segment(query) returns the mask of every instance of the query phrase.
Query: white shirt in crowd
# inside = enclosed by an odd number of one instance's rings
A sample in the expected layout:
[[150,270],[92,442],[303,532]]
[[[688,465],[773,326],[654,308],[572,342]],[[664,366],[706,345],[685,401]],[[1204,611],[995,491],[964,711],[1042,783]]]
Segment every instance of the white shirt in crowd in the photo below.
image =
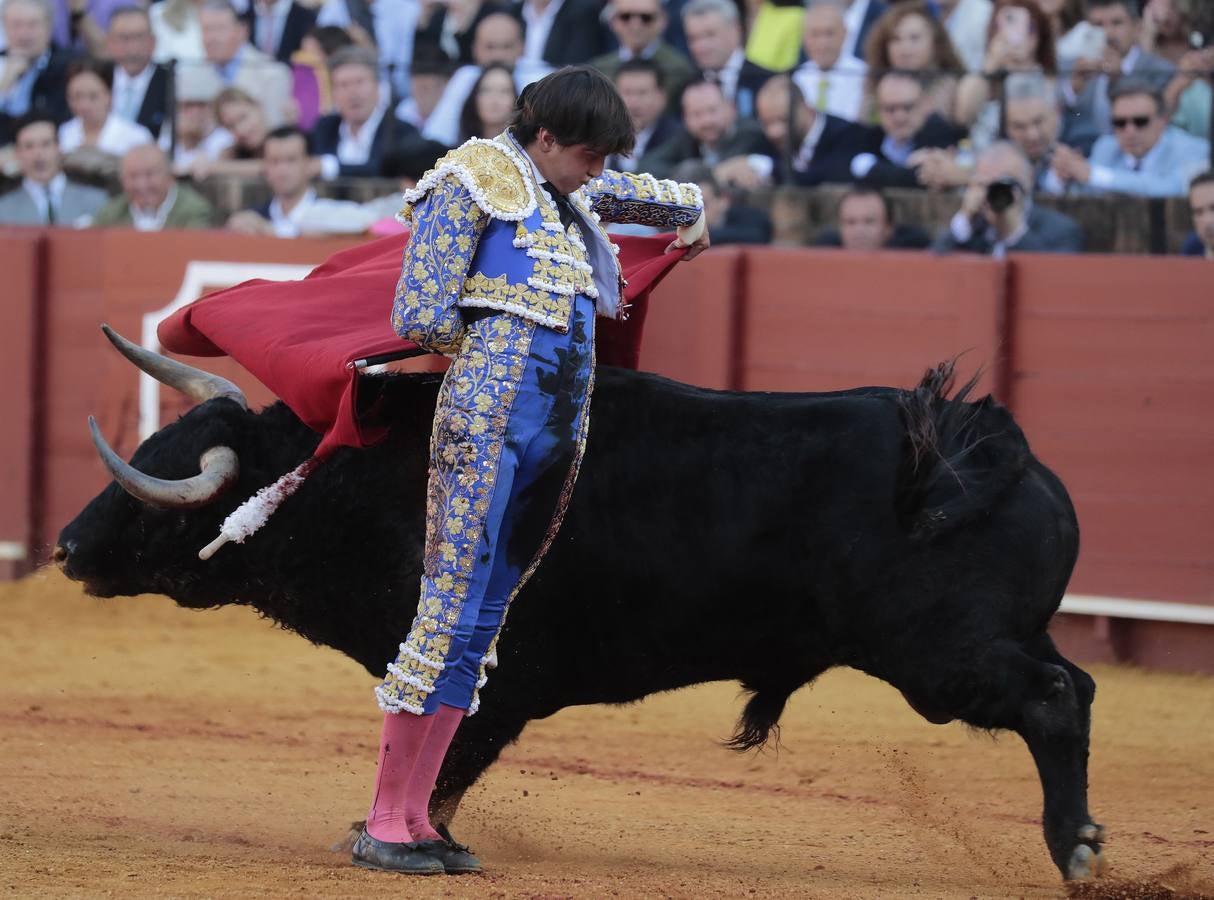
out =
[[846,34],[840,57],[853,56],[860,58],[864,57],[865,48],[857,45],[859,34],[870,4],[870,0],[854,0],[844,13],[844,21]]
[[154,65],[150,64],[136,76],[131,76],[120,66],[116,66],[114,70],[112,113],[130,122],[136,121],[155,69]]
[[380,98],[376,108],[355,134],[345,120],[341,121],[338,131],[339,139],[336,154],[329,154],[321,157],[321,176],[328,181],[339,176],[341,164],[354,165],[366,164],[370,156],[375,136],[387,111],[390,98],[381,84]]
[[537,13],[532,2],[525,0],[521,8],[521,14],[526,25],[523,58],[536,62],[542,62],[544,50],[556,16],[563,5],[564,0],[550,0],[542,12]]
[[[97,149],[116,156],[122,156],[133,147],[154,142],[154,138],[145,127],[129,121],[111,112],[103,125],[96,144]],[[61,152],[70,153],[80,148],[84,142],[84,129],[82,121],[78,118],[74,118],[59,126],[59,143]]]
[[968,71],[977,72],[982,70],[986,52],[988,27],[993,10],[992,0],[960,0],[945,21],[945,27],[957,52]]
[[177,186],[171,185],[165,200],[157,210],[143,210],[137,207],[132,202],[130,209],[134,228],[139,231],[159,231],[163,229],[168,216],[177,198]]
[[[193,148],[188,148],[179,142],[173,150],[172,162],[174,166],[190,167],[196,159],[203,158],[213,161],[218,160],[223,152],[235,144],[232,134],[223,128],[216,127]],[[167,154],[170,150],[171,142],[170,129],[162,129],[159,145]]]
[[820,111],[851,121],[858,121],[864,97],[864,88],[867,63],[853,56],[841,56],[832,69],[824,72],[812,60],[808,60],[794,71],[792,79],[801,91],[807,104]]

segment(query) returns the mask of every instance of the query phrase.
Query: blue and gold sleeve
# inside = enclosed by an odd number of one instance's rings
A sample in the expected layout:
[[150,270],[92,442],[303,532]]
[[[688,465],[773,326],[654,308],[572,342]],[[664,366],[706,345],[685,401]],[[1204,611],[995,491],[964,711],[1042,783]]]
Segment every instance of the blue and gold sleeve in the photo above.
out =
[[412,233],[404,251],[401,275],[397,285],[391,319],[397,334],[429,351],[450,354],[457,352],[464,335],[464,324],[458,304],[466,274],[490,217],[477,203],[468,188],[457,178],[449,176],[441,179],[422,197],[403,209],[400,217],[409,221]]
[[604,170],[600,176],[587,183],[584,190],[589,199],[591,208],[604,222],[647,225],[663,229],[693,225],[703,211],[703,200],[699,188],[693,184],[658,179],[651,175]]

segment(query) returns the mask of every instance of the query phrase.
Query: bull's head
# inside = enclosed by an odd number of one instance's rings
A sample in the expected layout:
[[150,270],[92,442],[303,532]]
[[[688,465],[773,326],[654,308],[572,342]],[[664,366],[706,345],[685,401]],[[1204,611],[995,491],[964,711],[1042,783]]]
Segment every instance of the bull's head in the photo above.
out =
[[121,459],[104,440],[91,416],[89,422],[96,448],[115,481],[61,532],[53,557],[69,577],[82,582],[90,593],[102,596],[156,591],[170,594],[187,606],[209,606],[227,602],[212,573],[205,590],[191,588],[204,583],[198,572],[197,548],[208,539],[203,538],[244,495],[231,489],[241,481],[240,448],[249,444],[255,429],[243,393],[232,382],[140,348],[103,326],[106,336],[128,360],[166,385],[181,391],[198,404],[178,421],[152,436],[138,448],[130,465]]

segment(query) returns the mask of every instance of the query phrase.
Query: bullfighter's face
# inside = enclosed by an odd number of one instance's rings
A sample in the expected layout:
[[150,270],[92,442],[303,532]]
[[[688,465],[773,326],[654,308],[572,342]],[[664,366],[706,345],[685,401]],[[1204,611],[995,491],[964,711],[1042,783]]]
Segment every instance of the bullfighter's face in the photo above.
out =
[[563,145],[558,143],[553,135],[546,128],[540,128],[535,144],[533,159],[542,176],[560,192],[566,194],[576,191],[589,181],[602,173],[605,159],[604,154],[595,151],[584,144]]

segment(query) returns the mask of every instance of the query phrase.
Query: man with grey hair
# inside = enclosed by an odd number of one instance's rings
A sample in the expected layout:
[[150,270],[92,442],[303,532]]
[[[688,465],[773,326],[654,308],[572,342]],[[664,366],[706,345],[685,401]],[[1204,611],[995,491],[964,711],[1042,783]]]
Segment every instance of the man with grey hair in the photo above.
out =
[[863,104],[866,63],[855,56],[842,52],[846,37],[845,0],[811,0],[804,18],[803,41],[806,61],[793,72],[792,78],[806,100],[815,110],[833,115],[848,121],[857,121]]
[[9,46],[0,54],[0,147],[12,143],[14,122],[28,113],[45,113],[61,123],[70,118],[66,98],[66,71],[70,55],[52,50],[52,10],[47,0],[3,0],[0,17]]
[[[228,0],[203,0],[198,11],[206,62],[193,65],[207,65],[213,68],[223,85],[240,87],[257,100],[263,111],[268,128],[277,127],[288,119],[292,110],[292,78],[289,68],[248,43],[248,25],[240,18]],[[182,62],[183,69],[191,64]]]
[[1040,72],[1016,72],[1007,77],[1004,92],[1004,113],[1007,138],[1021,150],[1033,166],[1033,190],[1061,194],[1063,186],[1051,173],[1050,164],[1059,136],[1061,121],[1059,104],[1056,92]]
[[936,240],[933,248],[939,252],[965,251],[1001,258],[1010,252],[1081,252],[1083,244],[1082,230],[1073,219],[1057,211],[1036,205],[1032,201],[1032,168],[1028,159],[1014,143],[994,142],[979,156],[959,209]]
[[737,7],[731,0],[690,0],[682,11],[682,21],[691,57],[704,79],[720,84],[726,99],[732,103],[740,117],[753,118],[755,95],[764,82],[775,73],[746,59],[744,54],[742,28]]

